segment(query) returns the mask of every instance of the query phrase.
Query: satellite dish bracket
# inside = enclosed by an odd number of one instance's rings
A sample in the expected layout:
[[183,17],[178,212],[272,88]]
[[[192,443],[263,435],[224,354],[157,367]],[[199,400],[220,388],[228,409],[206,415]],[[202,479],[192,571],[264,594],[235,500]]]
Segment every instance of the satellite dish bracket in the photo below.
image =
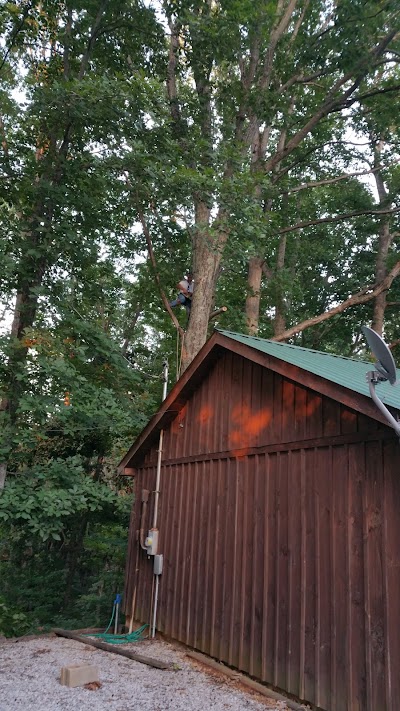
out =
[[398,437],[400,438],[400,424],[393,416],[376,394],[375,387],[379,382],[383,382],[388,379],[376,371],[368,371],[366,375],[367,381],[369,385],[369,389],[371,397],[374,402],[391,426],[395,431]]

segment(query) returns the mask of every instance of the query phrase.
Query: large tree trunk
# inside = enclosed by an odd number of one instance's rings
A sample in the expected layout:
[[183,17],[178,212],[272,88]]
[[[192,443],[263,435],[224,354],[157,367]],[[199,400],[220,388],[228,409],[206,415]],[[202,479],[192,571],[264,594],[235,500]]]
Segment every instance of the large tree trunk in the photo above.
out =
[[264,260],[259,257],[254,257],[249,260],[248,269],[248,292],[245,305],[246,321],[247,328],[249,335],[257,335],[259,326],[260,303],[261,295],[261,284]]
[[[24,392],[25,386],[23,378],[28,350],[28,344],[24,339],[25,330],[32,328],[36,315],[38,303],[37,288],[41,286],[46,265],[46,261],[44,257],[37,258],[29,256],[22,256],[18,271],[20,274],[8,349],[8,358],[6,384],[6,391],[0,402],[0,411],[7,413],[0,442],[5,452],[9,450],[10,433],[16,422],[19,403]],[[4,488],[8,465],[8,455],[3,455],[4,459],[0,464],[0,491]],[[27,239],[27,250],[31,249],[34,251],[38,249],[38,240],[33,232]]]
[[[375,279],[376,283],[382,282],[386,277],[388,273],[387,264],[387,259],[390,247],[393,239],[390,229],[390,217],[384,216],[379,230],[378,247],[375,265]],[[386,290],[375,297],[374,302],[372,328],[382,337],[384,316],[387,302],[387,292]],[[374,175],[379,198],[379,205],[383,207],[388,204],[389,194],[386,189],[382,175],[377,169]],[[380,141],[375,148],[375,163],[374,167],[378,167],[380,163],[380,156],[384,147],[383,141]]]
[[204,202],[197,202],[196,207],[196,231],[193,241],[193,255],[194,291],[190,318],[186,334],[182,357],[182,372],[186,369],[207,340],[209,319],[222,253],[226,240],[226,234],[222,229],[212,236],[209,231],[210,210]]
[[[392,241],[392,237],[388,220],[384,220],[379,232],[378,251],[376,259],[375,274],[375,279],[377,283],[381,282],[388,275],[387,264],[387,258],[390,246]],[[383,291],[374,299],[372,327],[378,334],[382,336],[385,311],[387,303],[387,291]]]
[[274,336],[278,336],[284,332],[286,328],[286,315],[285,296],[282,275],[285,263],[286,249],[286,235],[281,235],[278,250],[276,265],[276,284],[275,307],[274,332]]

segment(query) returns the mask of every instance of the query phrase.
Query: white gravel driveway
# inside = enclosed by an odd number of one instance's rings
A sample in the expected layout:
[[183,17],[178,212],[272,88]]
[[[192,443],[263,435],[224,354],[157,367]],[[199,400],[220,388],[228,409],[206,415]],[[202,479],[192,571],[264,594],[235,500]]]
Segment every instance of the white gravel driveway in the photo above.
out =
[[[0,711],[131,711],[267,711],[287,711],[287,705],[282,702],[271,701],[258,694],[246,691],[237,682],[227,679],[218,673],[208,672],[187,657],[184,650],[164,641],[146,641],[125,646],[141,654],[174,663],[175,671],[159,670],[114,654],[105,652],[72,640],[51,636],[44,636],[13,642],[9,641],[0,643]],[[92,664],[98,668],[101,687],[95,690],[90,690],[83,687],[71,688],[60,685],[60,667],[79,663]]]

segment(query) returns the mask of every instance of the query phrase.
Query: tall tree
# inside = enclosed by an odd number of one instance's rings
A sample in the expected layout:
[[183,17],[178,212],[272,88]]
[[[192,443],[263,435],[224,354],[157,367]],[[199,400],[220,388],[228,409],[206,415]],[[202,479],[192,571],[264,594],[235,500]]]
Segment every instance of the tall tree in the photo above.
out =
[[16,294],[10,335],[6,349],[7,366],[4,375],[1,408],[6,433],[1,444],[3,459],[0,477],[0,487],[4,483],[7,453],[10,449],[7,426],[12,428],[16,423],[20,401],[26,386],[26,365],[29,346],[25,333],[34,326],[40,302],[53,280],[71,273],[83,260],[96,261],[107,239],[112,240],[116,230],[121,241],[130,236],[122,204],[119,174],[116,164],[121,143],[127,132],[131,135],[141,127],[149,102],[148,96],[144,96],[142,74],[152,60],[155,68],[160,44],[160,36],[153,12],[139,3],[126,1],[116,4],[105,0],[76,3],[69,1],[62,3],[42,2],[8,3],[2,13],[4,48],[1,71],[11,89],[13,82],[23,93],[20,102],[26,104],[21,112],[5,90],[1,95],[2,195],[7,211],[7,217],[2,224],[8,271],[3,274],[7,296],[13,288]]
[[[257,238],[249,256],[250,262],[247,320],[253,330],[257,328],[257,299],[265,261],[271,253],[276,262],[275,270],[281,273],[286,248],[283,230],[289,227],[284,214],[294,214],[287,206],[288,195],[296,183],[342,177],[343,170],[349,166],[349,156],[338,155],[337,148],[351,125],[349,110],[354,106],[362,106],[366,98],[397,92],[398,84],[392,70],[398,32],[399,10],[390,3],[364,2],[343,2],[337,5],[303,0],[277,0],[271,3],[254,3],[199,0],[182,0],[177,3],[163,2],[170,32],[170,42],[167,81],[172,130],[191,201],[190,210],[193,259],[196,286],[191,317],[187,333],[185,363],[189,363],[206,339],[209,311],[224,250],[241,223],[250,223]],[[276,332],[284,329],[283,304],[278,288]],[[341,220],[340,204],[332,217]],[[320,165],[332,164],[329,175]]]

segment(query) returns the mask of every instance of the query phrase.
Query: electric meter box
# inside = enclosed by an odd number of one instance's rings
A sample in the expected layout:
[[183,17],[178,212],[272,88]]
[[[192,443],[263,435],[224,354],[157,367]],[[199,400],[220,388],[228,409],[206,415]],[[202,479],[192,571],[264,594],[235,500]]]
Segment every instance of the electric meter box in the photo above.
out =
[[158,529],[150,529],[147,536],[145,540],[145,546],[147,549],[147,553],[149,556],[156,555],[158,548],[158,536],[159,532]]
[[163,556],[162,554],[158,554],[154,556],[154,566],[153,571],[155,575],[161,575],[163,571]]

